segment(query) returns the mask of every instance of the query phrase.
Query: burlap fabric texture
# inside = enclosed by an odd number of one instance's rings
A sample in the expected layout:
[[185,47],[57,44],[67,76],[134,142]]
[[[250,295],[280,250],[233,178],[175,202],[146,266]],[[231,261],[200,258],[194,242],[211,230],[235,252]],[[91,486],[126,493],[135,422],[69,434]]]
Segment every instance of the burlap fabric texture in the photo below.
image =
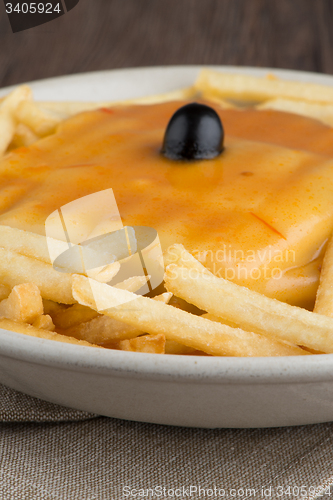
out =
[[13,390],[0,384],[0,422],[6,423],[23,422],[59,422],[85,420],[94,417],[95,415],[67,408],[37,399]]
[[0,393],[0,415],[2,420],[0,438],[1,462],[0,485],[0,500],[121,500],[126,498],[195,499],[219,498],[294,499],[333,498],[333,486],[329,492],[329,486],[333,481],[333,424],[325,424],[288,428],[239,430],[223,429],[213,430],[171,427],[112,419],[67,409],[26,396],[1,386]]

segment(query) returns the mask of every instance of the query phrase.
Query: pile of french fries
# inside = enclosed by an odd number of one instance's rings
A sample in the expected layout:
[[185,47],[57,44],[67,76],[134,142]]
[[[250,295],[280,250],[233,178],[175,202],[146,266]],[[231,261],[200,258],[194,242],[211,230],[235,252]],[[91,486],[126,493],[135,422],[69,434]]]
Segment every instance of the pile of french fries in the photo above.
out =
[[[135,294],[150,277],[134,276],[111,287],[107,282],[119,272],[120,265],[116,262],[97,273],[86,275],[55,271],[50,260],[45,237],[10,227],[0,226],[0,328],[37,337],[99,348],[151,353],[224,356],[285,356],[333,353],[333,241],[329,243],[324,260],[314,312],[280,302],[213,275],[181,245],[175,244],[164,253],[165,272],[164,281],[166,292],[151,298]],[[199,97],[218,102],[220,106],[231,107],[247,104],[259,109],[272,109],[297,113],[317,119],[333,127],[333,87],[282,81],[269,74],[266,78],[220,73],[203,69],[193,87],[170,93],[116,104],[146,104]],[[26,147],[55,132],[59,123],[76,113],[113,105],[109,102],[35,102],[30,87],[23,85],[0,100],[0,157],[19,147]],[[107,305],[103,308],[97,306],[96,295]],[[194,305],[199,313],[192,313]]]

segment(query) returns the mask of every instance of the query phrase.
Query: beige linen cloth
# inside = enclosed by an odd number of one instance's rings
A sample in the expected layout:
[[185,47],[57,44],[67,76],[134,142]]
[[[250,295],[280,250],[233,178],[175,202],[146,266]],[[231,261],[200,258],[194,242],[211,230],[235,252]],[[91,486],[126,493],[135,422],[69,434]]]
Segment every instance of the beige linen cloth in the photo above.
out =
[[193,499],[221,498],[292,499],[333,498],[333,486],[329,489],[329,485],[333,483],[333,427],[331,423],[298,427],[267,429],[213,429],[183,428],[133,422],[97,416],[60,407],[19,393],[0,385],[0,451],[1,461],[0,484],[0,500],[120,500],[128,498]]

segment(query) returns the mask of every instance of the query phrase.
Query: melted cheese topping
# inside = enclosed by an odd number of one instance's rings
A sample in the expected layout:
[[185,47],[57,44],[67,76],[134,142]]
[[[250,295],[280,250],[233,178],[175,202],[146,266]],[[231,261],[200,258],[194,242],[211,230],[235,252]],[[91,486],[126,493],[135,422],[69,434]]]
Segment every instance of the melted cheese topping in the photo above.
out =
[[0,224],[45,234],[44,224],[48,215],[70,201],[107,188],[113,189],[124,225],[144,225],[157,229],[163,248],[172,243],[181,243],[216,274],[280,300],[307,307],[313,304],[318,280],[323,248],[333,228],[333,130],[317,121],[294,115],[275,111],[233,110],[218,110],[226,131],[225,152],[213,160],[190,162],[174,162],[161,156],[160,150],[165,129],[170,117],[184,103],[172,102],[157,105],[122,107],[79,114],[60,125],[56,134],[40,141],[30,147],[15,150],[0,163]]

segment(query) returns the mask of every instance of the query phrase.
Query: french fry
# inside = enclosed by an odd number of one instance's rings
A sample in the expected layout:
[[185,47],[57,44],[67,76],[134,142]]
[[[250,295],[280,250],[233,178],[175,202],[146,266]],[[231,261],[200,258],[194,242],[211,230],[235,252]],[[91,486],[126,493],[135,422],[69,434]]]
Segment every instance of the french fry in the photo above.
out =
[[199,98],[203,100],[207,100],[214,104],[216,104],[220,107],[224,109],[236,109],[240,107],[246,107],[251,106],[254,104],[253,103],[246,101],[247,102],[241,101],[237,102],[237,99],[234,100],[230,98],[228,99],[223,98],[220,96],[214,94],[213,96],[212,92],[208,89],[208,90],[201,89],[197,94]]
[[[62,308],[51,315],[56,326],[62,330],[67,330],[77,326],[78,325],[89,322],[98,316],[98,313],[92,309],[79,304],[75,304],[67,308]],[[114,328],[117,339],[117,329],[112,322],[109,326],[105,324],[105,320],[100,319],[91,325],[80,326],[73,329],[73,337],[75,332],[81,338],[90,337],[91,335],[90,331],[96,328],[96,332],[93,335],[97,340],[103,331],[108,332]],[[136,276],[128,279],[115,285],[116,288],[128,290],[134,292],[140,289],[147,281],[147,276]],[[166,304],[169,299],[173,295],[167,292],[159,296],[154,299],[164,301]],[[102,333],[104,342],[106,333]],[[125,338],[130,338],[126,333]],[[142,334],[141,330],[138,334]],[[93,341],[98,343],[98,340]]]
[[333,87],[311,83],[281,80],[270,75],[263,77],[256,77],[251,75],[224,73],[207,69],[203,69],[200,73],[194,87],[198,92],[203,91],[213,96],[226,97],[233,97],[246,100],[262,100],[273,99],[277,97],[291,99],[313,102],[324,103],[333,103]]
[[174,244],[169,246],[165,252],[163,256],[164,262],[165,267],[167,267],[171,264],[176,264],[182,266],[189,267],[190,269],[194,269],[200,272],[210,274],[210,271],[201,264],[191,253],[186,250],[182,244]]
[[154,297],[153,299],[157,301],[164,302],[162,303],[168,304],[173,295],[173,294],[169,292],[165,292],[161,294]]
[[41,329],[25,323],[21,323],[11,320],[4,318],[0,318],[0,328],[2,329],[43,339],[79,345],[81,346],[96,347],[102,348],[100,346],[94,345],[82,340],[78,340],[70,337],[46,330]]
[[303,350],[304,349],[310,353],[311,354],[316,354],[314,355],[322,354],[326,354],[322,351],[320,351],[308,348],[303,346]]
[[39,138],[31,129],[22,123],[19,123],[15,128],[15,129],[9,148],[13,149],[21,147],[27,147],[36,142]]
[[0,282],[5,285],[11,288],[22,283],[33,283],[37,285],[43,298],[67,304],[71,304],[75,303],[71,291],[72,275],[67,273],[61,273],[53,269],[51,265],[43,262],[0,247]]
[[164,334],[166,339],[175,341],[213,355],[222,356],[267,356],[290,355],[303,355],[307,353],[302,349],[252,333],[237,329],[196,316],[158,301],[135,295],[127,291],[116,289],[112,287],[92,280],[79,275],[73,275],[73,295],[78,302],[93,309],[97,309],[95,298],[97,298],[103,314],[151,334]]
[[137,104],[141,105],[150,104],[155,104],[175,100],[192,99],[195,95],[195,90],[191,87],[180,89],[166,93],[150,96],[146,96],[139,98],[129,99],[121,101],[112,101],[80,102],[70,101],[66,102],[62,101],[55,102],[45,101],[37,102],[43,109],[63,114],[69,116],[71,116],[81,112],[92,111],[101,108],[106,108],[112,106],[119,106]]
[[6,286],[7,285],[0,284],[0,301],[4,300],[4,299],[8,298],[9,295],[11,291],[10,287]]
[[158,334],[156,335],[145,335],[132,339],[119,341],[114,347],[122,350],[136,352],[140,352],[160,354],[165,354],[165,346],[166,340],[164,334]]
[[169,304],[173,306],[174,307],[181,309],[189,313],[194,314],[200,316],[202,316],[203,311],[202,311],[194,305],[190,303],[179,297],[173,295],[169,301]]
[[191,268],[190,260],[185,259],[184,263],[188,267],[181,267],[175,264],[171,264],[166,268],[165,279],[166,288],[184,299],[192,302],[199,307],[220,318],[225,319],[237,325],[241,325],[244,329],[264,335],[268,337],[281,340],[327,353],[333,352],[333,320],[329,318],[267,297],[221,278],[217,278],[206,270],[202,272],[195,268]]
[[[0,247],[2,247],[15,252],[41,261],[48,264],[52,264],[47,241],[49,242],[49,245],[62,251],[68,250],[68,243],[63,241],[48,237],[27,231],[2,225],[0,225]],[[119,269],[119,262],[113,262],[108,266],[104,266],[100,269],[92,269],[89,273],[95,276],[99,275],[99,279],[112,279],[117,273]],[[77,262],[69,260],[64,262],[68,267],[75,266]],[[137,278],[129,278],[128,283],[129,285],[131,279],[133,282],[133,286],[136,286]],[[147,280],[143,276],[142,280]],[[103,243],[102,238],[99,242]],[[98,247],[95,251],[98,252]]]
[[15,123],[12,117],[8,112],[0,110],[0,157],[4,154],[12,140],[15,130]]
[[75,304],[65,309],[61,309],[52,314],[51,314],[53,321],[57,328],[61,330],[66,330],[82,323],[85,323],[95,318],[99,314],[90,308],[83,306],[79,304]]
[[92,278],[103,283],[107,283],[112,280],[115,275],[119,272],[120,267],[120,263],[116,261],[108,265],[101,269],[100,268],[96,269],[92,269],[87,271],[87,275]]
[[[124,332],[121,324],[119,332],[119,325],[108,318],[100,318],[90,324],[91,320],[99,316],[97,312],[90,308],[77,304],[75,304],[67,308],[62,308],[53,313],[50,313],[57,328],[64,331],[69,330],[69,333],[78,338],[86,339],[93,337],[95,343],[107,341],[114,338],[116,339],[129,338],[142,334],[144,332],[135,330],[133,334],[128,333],[127,324]],[[128,290],[134,292],[140,289],[146,282],[146,276],[135,276],[115,285],[116,288]],[[160,300],[166,303],[170,298],[173,295],[167,292],[159,296],[155,297],[155,300]]]
[[201,317],[208,319],[212,321],[216,321],[225,324],[234,328],[238,328],[238,325],[232,322],[225,319],[218,318],[218,317],[213,315],[209,313],[203,313]]
[[148,276],[134,276],[125,280],[114,285],[114,287],[119,289],[126,290],[131,292],[135,292],[140,289],[140,288],[146,284],[150,277]]
[[83,112],[90,111],[111,106],[114,102],[106,101],[85,102],[75,101],[37,101],[38,105],[44,109],[50,112],[55,112],[63,115],[69,117],[77,114]]
[[51,300],[43,299],[43,302],[44,314],[49,315],[52,317],[60,311],[67,309],[67,306],[63,304],[58,303]]
[[198,352],[195,348],[188,347],[175,341],[170,340],[166,340],[165,349],[165,354],[182,355],[192,355]]
[[33,323],[32,326],[36,328],[52,331],[55,329],[55,326],[52,320],[51,316],[43,314],[39,316],[38,317]]
[[277,98],[269,100],[264,103],[257,106],[256,108],[260,110],[265,110],[269,109],[273,110],[286,112],[293,113],[318,120],[331,127],[333,126],[333,104],[311,102],[307,102],[289,99]]
[[19,322],[32,323],[40,316],[43,314],[43,304],[40,292],[37,286],[32,283],[25,283],[14,287],[8,298],[0,302],[0,316]]
[[161,103],[170,101],[174,101],[186,99],[191,99],[195,97],[196,91],[193,87],[185,87],[187,88],[173,90],[165,93],[152,95],[153,96],[147,96],[115,102],[110,105],[131,105],[135,104],[142,105],[148,105]]
[[37,103],[33,101],[24,100],[18,104],[15,110],[15,117],[18,122],[22,123],[31,129],[38,137],[44,137],[55,132],[57,125],[66,117],[62,114],[44,109]]
[[50,256],[49,254],[46,237],[38,234],[23,230],[2,225],[0,225],[0,247],[2,247],[20,254],[39,260],[48,264],[51,264]]
[[331,317],[333,317],[333,240],[332,237],[327,246],[322,265],[320,277],[320,281],[316,296],[316,299],[314,308],[314,312],[320,314]]
[[[219,323],[227,324],[235,328],[238,326],[236,324],[221,318],[219,318],[211,314],[207,313],[201,316],[207,318],[205,319],[209,319],[212,321],[221,322]],[[301,348],[312,354],[325,354],[324,352],[315,350],[304,346]]]
[[33,97],[31,88],[26,85],[21,85],[15,89],[6,96],[3,99],[0,104],[0,112],[6,112],[13,116],[15,113],[17,108],[21,102],[28,101],[32,101]]
[[[56,325],[59,326],[63,333],[92,343],[106,345],[123,340],[135,338],[144,333],[142,330],[131,326],[127,324],[104,315],[100,315],[94,310],[88,307],[79,304],[75,304],[62,313],[62,314],[55,318]],[[173,294],[165,293],[154,297],[154,300],[166,303]],[[83,320],[79,321],[80,315]],[[90,316],[89,320],[84,319]],[[70,314],[73,309],[74,314]],[[78,310],[78,314],[75,314]]]
[[61,330],[61,333],[75,338],[85,340],[92,343],[106,346],[109,344],[122,340],[134,338],[144,333],[141,329],[132,326],[104,315],[99,316],[97,312],[91,309],[92,312],[97,316],[89,321],[79,324],[74,325],[70,328],[65,330]]

